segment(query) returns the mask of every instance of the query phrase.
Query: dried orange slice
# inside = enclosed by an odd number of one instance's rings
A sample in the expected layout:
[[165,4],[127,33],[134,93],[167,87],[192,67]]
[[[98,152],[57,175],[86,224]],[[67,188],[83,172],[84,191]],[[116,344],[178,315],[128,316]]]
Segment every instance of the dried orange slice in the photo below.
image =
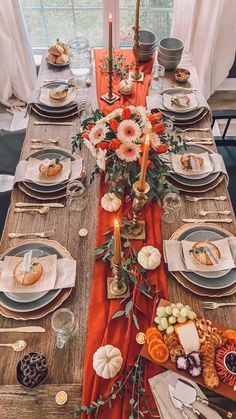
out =
[[236,331],[232,330],[233,329],[229,329],[225,331],[224,330],[223,336],[229,340],[231,340],[236,341]]
[[160,343],[158,343],[150,349],[149,353],[152,359],[159,363],[163,363],[167,361],[169,357],[169,351],[167,346],[162,342]]
[[152,341],[153,340],[157,339],[163,341],[162,335],[158,333],[153,332],[153,333],[148,336],[146,336],[146,339],[148,343]]
[[149,338],[152,334],[156,336],[160,339],[163,340],[163,337],[161,331],[160,331],[155,327],[151,327],[147,329],[146,332],[146,336]]
[[155,346],[161,343],[164,343],[159,339],[154,339],[148,343],[148,351],[150,354],[151,349]]

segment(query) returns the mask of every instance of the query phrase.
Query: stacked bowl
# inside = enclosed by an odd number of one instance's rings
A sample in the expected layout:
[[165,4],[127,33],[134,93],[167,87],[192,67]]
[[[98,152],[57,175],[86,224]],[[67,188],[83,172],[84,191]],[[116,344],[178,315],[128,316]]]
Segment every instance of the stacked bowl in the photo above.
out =
[[140,62],[144,62],[149,61],[152,57],[156,49],[156,45],[157,39],[156,35],[152,32],[147,30],[140,30],[139,33],[139,39],[140,47],[139,56],[139,60]]
[[181,60],[184,45],[182,41],[176,38],[165,38],[161,40],[159,44],[158,59],[159,64],[163,66],[167,70],[171,70],[175,69]]

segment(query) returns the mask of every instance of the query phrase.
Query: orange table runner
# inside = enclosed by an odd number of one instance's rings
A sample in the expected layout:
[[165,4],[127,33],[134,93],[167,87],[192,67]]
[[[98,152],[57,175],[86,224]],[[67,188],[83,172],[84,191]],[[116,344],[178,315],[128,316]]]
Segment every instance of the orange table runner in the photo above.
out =
[[[121,300],[107,300],[107,285],[106,278],[111,275],[111,268],[101,260],[95,262],[88,318],[87,340],[84,370],[83,395],[83,405],[89,406],[92,401],[96,401],[100,395],[104,396],[110,393],[113,382],[123,378],[123,373],[131,368],[140,352],[141,347],[136,341],[135,337],[139,331],[133,323],[132,316],[128,318],[122,317],[111,319],[116,311],[124,309],[126,302],[121,303]],[[93,369],[93,353],[101,346],[108,344],[114,345],[120,349],[123,357],[122,371],[112,380],[106,380],[98,377]],[[139,250],[145,245],[152,245],[162,251],[162,242],[160,224],[160,209],[156,204],[148,203],[143,212],[143,217],[146,221],[147,241],[131,241],[132,246]],[[101,175],[99,193],[99,209],[97,229],[97,247],[105,242],[104,233],[113,226],[114,218],[119,218],[131,208],[131,203],[124,203],[117,213],[109,213],[103,209],[100,204],[101,198],[108,188]],[[132,296],[135,306],[134,311],[138,320],[140,331],[145,331],[152,321],[156,304],[156,298],[151,300],[136,289]],[[123,399],[116,398],[111,412],[107,402],[102,408],[102,414],[104,418],[110,417],[120,419],[128,419],[131,394],[126,390]],[[157,270],[148,272],[148,278],[156,293],[155,297],[168,298],[166,276],[163,262]],[[136,92],[133,101],[129,100],[129,104],[137,105],[144,104],[151,72],[151,63],[142,65],[146,75],[144,85],[137,83]],[[105,92],[106,80],[106,75],[102,74],[98,68],[98,63],[104,52],[95,50],[95,57],[97,76],[97,90],[98,98]],[[145,361],[145,379],[163,370]],[[100,100],[100,110],[107,113],[115,107],[121,107],[119,102],[110,107]],[[124,51],[130,60],[132,51]],[[146,383],[146,392],[150,391],[148,384]],[[125,98],[122,105],[127,104]]]

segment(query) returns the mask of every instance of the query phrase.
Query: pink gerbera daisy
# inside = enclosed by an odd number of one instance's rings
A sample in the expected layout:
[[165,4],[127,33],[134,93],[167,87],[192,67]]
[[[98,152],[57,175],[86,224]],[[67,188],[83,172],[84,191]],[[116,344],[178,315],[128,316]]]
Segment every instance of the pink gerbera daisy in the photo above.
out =
[[91,141],[93,145],[96,145],[102,141],[103,141],[108,130],[108,129],[105,124],[101,123],[97,123],[92,129],[90,132],[89,136]]
[[122,143],[121,145],[116,151],[117,156],[122,160],[124,160],[128,162],[130,162],[138,160],[140,158],[141,150],[141,146],[132,142],[124,142],[126,143]]
[[139,126],[135,121],[131,120],[123,120],[119,125],[117,133],[117,137],[121,142],[132,141],[136,141],[140,138],[141,134],[141,130]]

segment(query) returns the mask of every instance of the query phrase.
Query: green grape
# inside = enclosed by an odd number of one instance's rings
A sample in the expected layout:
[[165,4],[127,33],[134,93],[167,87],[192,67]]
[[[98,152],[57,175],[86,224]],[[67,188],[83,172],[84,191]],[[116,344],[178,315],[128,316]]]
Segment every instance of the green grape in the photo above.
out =
[[178,319],[178,323],[183,323],[187,321],[186,317],[182,316],[179,316]]
[[165,311],[167,315],[171,315],[172,314],[172,310],[170,306],[166,306],[168,307],[165,307]]
[[188,312],[189,310],[185,307],[183,308],[182,308],[180,312],[181,316],[186,317],[188,316]]
[[181,303],[177,303],[176,306],[178,309],[181,309],[185,306]]
[[171,303],[170,307],[173,308],[177,307],[176,306],[176,304],[172,303]]
[[160,324],[161,318],[158,316],[157,315],[154,319],[154,321],[156,324]]
[[173,316],[178,317],[180,314],[180,312],[178,308],[174,308],[172,311]]
[[166,310],[165,312],[165,307],[158,307],[156,312],[159,317],[166,317],[167,315]]
[[168,320],[171,325],[176,323],[177,322],[177,318],[174,316],[170,316]]
[[158,328],[160,331],[164,331],[164,329],[161,325],[160,323],[158,326]]
[[161,322],[160,323],[163,328],[163,329],[167,329],[169,325],[167,319],[168,318],[161,318]]
[[167,335],[168,334],[172,334],[174,332],[174,328],[171,324],[166,330]]
[[197,316],[195,312],[190,310],[188,313],[188,317],[190,320],[194,320]]

